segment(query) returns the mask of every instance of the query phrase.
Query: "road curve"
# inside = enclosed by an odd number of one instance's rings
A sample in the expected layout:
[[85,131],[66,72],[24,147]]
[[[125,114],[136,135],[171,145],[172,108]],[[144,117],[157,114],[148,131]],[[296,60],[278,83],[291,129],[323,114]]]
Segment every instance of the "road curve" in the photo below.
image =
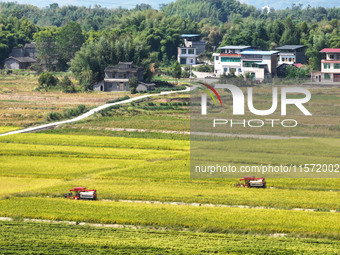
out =
[[192,88],[188,87],[184,90],[174,91],[167,91],[155,94],[149,94],[136,97],[132,98],[126,100],[113,103],[105,104],[97,107],[81,115],[74,118],[68,120],[60,121],[42,125],[27,128],[19,130],[11,131],[6,133],[0,134],[0,136],[12,135],[13,134],[26,133],[33,132],[57,126],[63,124],[71,123],[77,121],[82,120],[98,112],[99,111],[112,106],[122,104],[129,103],[138,100],[151,97],[165,95],[182,92],[187,92],[191,90],[191,89]]

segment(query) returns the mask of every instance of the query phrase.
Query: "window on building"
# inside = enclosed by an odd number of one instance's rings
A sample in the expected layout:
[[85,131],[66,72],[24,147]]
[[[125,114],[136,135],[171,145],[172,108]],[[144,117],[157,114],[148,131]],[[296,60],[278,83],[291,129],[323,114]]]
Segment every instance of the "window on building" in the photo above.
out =
[[235,58],[225,57],[221,57],[221,62],[241,62],[241,59],[239,58]]
[[293,62],[295,63],[295,58],[293,58]]
[[331,59],[334,59],[334,55],[330,54],[332,55],[329,55],[330,60]]
[[324,69],[330,69],[330,63],[324,63]]
[[193,55],[194,55],[194,49],[188,49],[188,54]]
[[219,60],[219,56],[216,56],[215,60],[216,59],[217,62]]
[[186,64],[186,58],[180,58],[180,64]]
[[190,59],[190,62],[193,63],[194,63],[194,59]]
[[286,62],[288,62],[288,58],[286,58]]
[[334,65],[334,69],[340,69],[340,64],[339,63],[335,63]]
[[289,58],[289,62],[293,61],[292,60],[292,58]]
[[239,67],[238,72],[242,72],[242,69],[240,68]]
[[285,62],[285,58],[283,56],[282,58],[282,62]]
[[186,49],[182,49],[181,52],[181,54],[186,54]]
[[330,74],[324,74],[324,79],[330,79],[330,77],[331,79]]
[[224,68],[224,72],[228,72],[228,68]]

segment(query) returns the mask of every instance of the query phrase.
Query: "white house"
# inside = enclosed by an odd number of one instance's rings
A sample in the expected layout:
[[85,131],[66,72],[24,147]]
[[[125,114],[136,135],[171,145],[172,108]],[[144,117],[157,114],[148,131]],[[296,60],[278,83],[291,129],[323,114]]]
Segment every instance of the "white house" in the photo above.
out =
[[240,53],[244,50],[252,48],[249,46],[224,46],[217,49],[221,52],[217,53],[213,53],[214,60],[214,73],[218,76],[225,74],[227,75],[232,73],[238,76],[239,75],[243,73],[242,68],[241,59],[241,55]]
[[312,75],[312,81],[317,82],[340,82],[340,48],[326,48],[322,50],[321,49],[320,53],[325,53],[325,57],[321,61],[321,72],[314,72]]
[[198,55],[197,54],[197,50],[196,48],[188,47],[178,47],[178,61],[180,64],[189,65],[194,65],[197,63],[197,59]]
[[244,77],[248,74],[252,76],[254,80],[257,80],[262,82],[267,80],[271,78],[272,76],[276,74],[277,60],[277,55],[280,51],[241,51],[242,70]]
[[197,59],[199,54],[205,51],[206,43],[205,41],[201,40],[200,39],[200,35],[198,34],[182,34],[181,36],[184,40],[184,44],[180,47],[178,47],[178,50],[177,59],[180,64],[189,65],[194,65],[197,63]]

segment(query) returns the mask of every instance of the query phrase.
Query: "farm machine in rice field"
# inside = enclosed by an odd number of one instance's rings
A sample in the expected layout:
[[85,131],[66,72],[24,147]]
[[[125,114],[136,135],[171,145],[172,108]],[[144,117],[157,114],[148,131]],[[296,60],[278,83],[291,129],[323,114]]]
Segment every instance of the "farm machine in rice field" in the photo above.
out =
[[[97,200],[97,195],[96,190],[92,189],[86,189],[86,187],[74,187],[74,188],[69,190],[70,192],[71,193],[63,194],[64,198],[67,198],[77,200]],[[72,193],[73,192],[75,193]]]
[[261,177],[262,178],[256,178],[253,176],[246,176],[240,179],[241,183],[235,184],[235,187],[239,187],[256,188],[266,188],[266,183],[265,178]]

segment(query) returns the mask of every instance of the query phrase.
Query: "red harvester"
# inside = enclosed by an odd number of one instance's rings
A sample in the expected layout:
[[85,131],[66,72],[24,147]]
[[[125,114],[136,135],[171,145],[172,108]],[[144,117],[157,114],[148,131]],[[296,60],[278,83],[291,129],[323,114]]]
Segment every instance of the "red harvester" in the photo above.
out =
[[266,188],[266,185],[265,178],[261,177],[262,178],[256,178],[253,176],[245,176],[244,178],[240,179],[240,181],[244,181],[244,183],[240,183],[235,185],[236,187],[240,187],[257,188]]
[[[64,194],[64,198],[66,198],[78,200],[97,200],[97,197],[96,190],[92,189],[93,190],[87,190],[86,187],[73,187],[75,188],[68,190],[71,192],[67,194]],[[73,194],[72,192],[74,191],[75,193]]]

